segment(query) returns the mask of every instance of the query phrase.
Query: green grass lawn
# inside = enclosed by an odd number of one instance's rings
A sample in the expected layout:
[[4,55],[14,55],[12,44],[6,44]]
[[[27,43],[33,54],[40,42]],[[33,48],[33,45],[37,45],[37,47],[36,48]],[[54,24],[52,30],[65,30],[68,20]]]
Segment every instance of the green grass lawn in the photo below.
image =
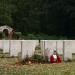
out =
[[22,65],[14,65],[17,60],[16,58],[0,58],[0,75],[75,75],[75,62],[63,62],[60,64],[36,64]]

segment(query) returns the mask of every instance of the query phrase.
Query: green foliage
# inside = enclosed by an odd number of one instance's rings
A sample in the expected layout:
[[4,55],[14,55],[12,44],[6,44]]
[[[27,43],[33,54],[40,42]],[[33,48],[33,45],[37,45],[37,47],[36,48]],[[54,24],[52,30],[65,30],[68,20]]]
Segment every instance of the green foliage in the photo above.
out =
[[13,39],[22,39],[22,35],[21,32],[14,32],[13,37]]
[[36,50],[41,50],[41,49],[40,45],[37,45],[35,49]]
[[[6,24],[13,27],[14,29],[23,33],[24,34],[28,34],[29,38],[31,37],[31,39],[36,39],[36,36],[34,36],[35,33],[35,35],[37,34],[41,34],[41,33],[49,35],[56,35],[55,37],[56,39],[58,35],[65,36],[69,37],[68,38],[73,35],[75,35],[75,24],[74,26],[75,22],[75,1],[73,0],[34,0],[36,1],[32,0],[0,0],[0,25],[4,25]],[[38,35],[37,37],[38,37],[37,39],[42,39],[42,37]],[[33,34],[33,35],[29,35],[29,34]],[[45,37],[48,38],[48,37],[49,36]],[[53,38],[52,36],[51,39]],[[73,39],[75,39],[74,37]],[[50,40],[50,37],[49,38]]]
[[29,35],[24,36],[24,39],[34,39],[45,40],[43,39],[47,40],[51,39],[49,40],[60,40],[63,39],[61,40],[69,39],[65,36],[57,35],[59,36],[55,35],[50,35],[52,36],[45,34],[36,34],[38,35],[33,34],[29,34]]
[[44,59],[42,55],[34,54],[32,58],[32,60],[36,61],[37,62],[43,62],[43,58]]

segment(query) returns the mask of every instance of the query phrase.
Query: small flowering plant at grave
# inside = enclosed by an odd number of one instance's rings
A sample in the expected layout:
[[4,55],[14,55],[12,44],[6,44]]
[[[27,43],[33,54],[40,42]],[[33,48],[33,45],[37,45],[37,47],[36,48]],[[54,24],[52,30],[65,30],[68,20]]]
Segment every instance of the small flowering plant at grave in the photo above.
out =
[[43,61],[43,56],[42,55],[34,54],[32,58],[33,62],[36,63],[42,63]]

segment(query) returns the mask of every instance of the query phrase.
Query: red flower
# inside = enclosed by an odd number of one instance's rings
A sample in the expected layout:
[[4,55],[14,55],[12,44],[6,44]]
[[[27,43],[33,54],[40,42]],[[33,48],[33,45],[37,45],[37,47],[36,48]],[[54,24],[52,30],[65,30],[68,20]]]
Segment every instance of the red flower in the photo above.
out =
[[52,54],[50,57],[50,63],[61,63],[61,57],[59,56],[57,56],[57,60],[55,61],[54,62],[54,58]]

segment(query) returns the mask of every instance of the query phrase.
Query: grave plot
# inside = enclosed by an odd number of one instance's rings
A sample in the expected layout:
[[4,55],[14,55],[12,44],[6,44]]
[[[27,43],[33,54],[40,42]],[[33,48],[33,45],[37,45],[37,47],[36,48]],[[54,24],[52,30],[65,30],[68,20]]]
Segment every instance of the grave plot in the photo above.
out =
[[41,48],[41,50],[42,48],[44,52],[44,56],[48,56],[48,60],[51,61],[49,60],[51,55],[52,55],[54,50],[56,50],[56,40],[42,40],[41,43],[42,41],[41,45],[42,43]]
[[21,40],[11,40],[10,43],[10,56],[18,56],[19,52],[21,52]]
[[40,42],[40,46],[43,54],[44,56],[45,46],[45,40],[41,40]]
[[23,40],[22,43],[22,59],[26,58],[27,56],[30,57],[34,54],[35,48],[37,44],[37,40]]
[[26,58],[28,45],[29,45],[27,41],[25,40],[23,41],[22,42],[22,59]]
[[45,51],[47,48],[48,52],[48,56],[50,62],[50,57],[53,53],[54,50],[56,50],[56,41],[54,40],[49,40],[45,41]]
[[10,46],[10,42],[9,44],[10,40],[3,40],[3,53],[9,53],[10,51],[9,52]]
[[70,48],[71,43],[70,42],[69,40],[65,40],[64,43],[64,60],[67,61],[72,60],[72,52]]
[[58,46],[56,48],[57,52],[61,57],[62,61],[63,59],[63,54],[64,56],[63,52],[63,48],[64,44],[63,46],[63,40],[57,40],[56,46]]

